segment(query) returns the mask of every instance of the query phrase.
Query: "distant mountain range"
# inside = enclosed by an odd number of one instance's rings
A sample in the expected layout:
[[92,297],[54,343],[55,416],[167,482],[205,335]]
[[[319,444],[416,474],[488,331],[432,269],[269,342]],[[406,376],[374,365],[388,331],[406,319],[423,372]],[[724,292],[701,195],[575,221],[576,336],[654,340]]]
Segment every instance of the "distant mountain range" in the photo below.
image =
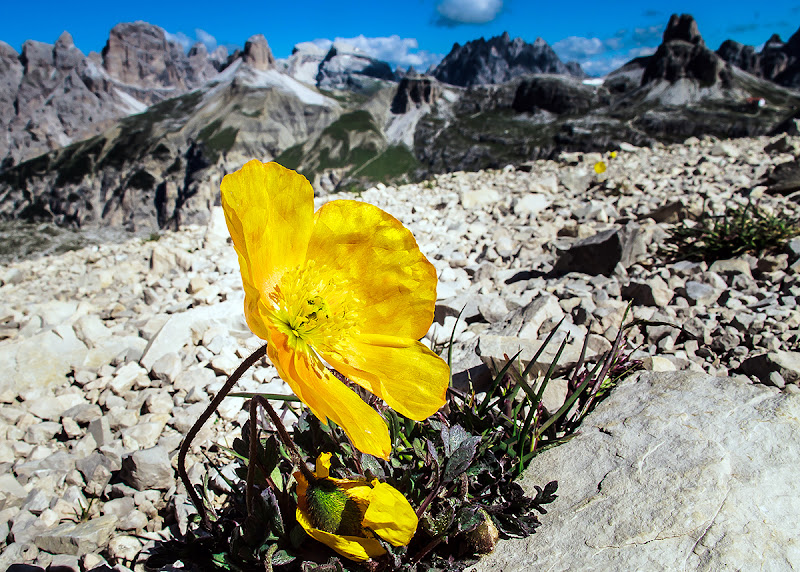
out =
[[159,28],[143,22],[116,25],[102,53],[81,54],[66,31],[54,45],[26,41],[20,54],[0,41],[0,130],[0,217],[43,219],[79,226],[119,226],[133,230],[155,229],[203,220],[217,200],[220,177],[251,158],[275,159],[309,176],[319,193],[386,180],[418,179],[434,172],[497,167],[555,155],[562,150],[580,151],[617,149],[621,142],[645,145],[707,134],[729,137],[763,134],[792,121],[800,104],[800,35],[784,43],[775,37],[759,52],[728,40],[715,52],[707,48],[691,15],[673,15],[665,30],[663,40],[654,55],[632,60],[600,81],[588,79],[576,63],[563,63],[541,38],[531,44],[505,35],[456,45],[438,66],[421,76],[412,70],[403,74],[349,45],[336,42],[326,51],[311,43],[299,44],[288,60],[276,61],[264,36],[254,36],[231,55],[223,47],[209,54],[201,43],[185,52]]

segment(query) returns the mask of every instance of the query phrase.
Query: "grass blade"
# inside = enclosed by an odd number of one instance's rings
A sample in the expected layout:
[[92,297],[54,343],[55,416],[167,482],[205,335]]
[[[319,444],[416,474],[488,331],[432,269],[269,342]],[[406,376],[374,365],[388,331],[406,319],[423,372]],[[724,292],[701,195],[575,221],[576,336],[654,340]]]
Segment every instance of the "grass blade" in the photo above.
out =
[[489,391],[488,390],[484,399],[477,409],[477,413],[479,416],[485,413],[487,409],[492,396],[510,368],[513,363],[522,352],[520,349],[505,365],[496,376]]

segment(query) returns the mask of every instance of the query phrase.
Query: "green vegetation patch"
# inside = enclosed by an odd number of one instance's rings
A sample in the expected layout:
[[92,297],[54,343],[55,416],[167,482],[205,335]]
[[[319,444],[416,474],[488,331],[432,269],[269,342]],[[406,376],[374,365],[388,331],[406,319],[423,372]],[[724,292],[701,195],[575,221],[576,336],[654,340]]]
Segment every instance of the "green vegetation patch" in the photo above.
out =
[[347,106],[359,106],[368,101],[370,94],[358,92],[343,91],[319,90],[321,94],[337,101]]
[[419,163],[416,158],[406,146],[402,145],[393,145],[388,148],[382,153],[352,174],[362,176],[377,182],[387,182],[394,179],[412,174],[415,169],[419,167]]
[[207,153],[212,162],[216,162],[220,156],[230,151],[234,144],[239,130],[236,128],[228,126],[221,129],[222,123],[222,119],[217,119],[202,129],[198,134],[198,140],[204,144]]
[[52,166],[58,173],[55,183],[55,187],[62,187],[67,184],[79,184],[93,169],[97,158],[102,152],[106,140],[102,137],[94,137],[85,141],[67,147],[60,153]]
[[331,155],[331,150],[327,148],[322,149],[319,154],[319,164],[317,170],[319,171],[330,168],[338,168],[350,166],[357,167],[362,165],[373,158],[378,154],[379,150],[375,144],[368,144],[367,145],[356,147],[352,149],[345,147],[341,154]]
[[199,131],[198,136],[198,140],[202,141],[206,141],[213,136],[214,132],[220,128],[222,124],[222,119],[217,119]]
[[275,161],[287,168],[297,170],[300,166],[304,157],[304,145],[301,143],[284,150],[275,160]]
[[668,243],[661,251],[671,260],[690,260],[710,262],[732,258],[745,253],[758,254],[777,250],[783,246],[788,239],[800,233],[798,221],[770,214],[751,204],[745,205],[729,205],[721,216],[704,217],[699,221],[685,221],[671,230]]
[[212,150],[224,153],[230,150],[234,145],[239,129],[231,127],[226,127],[207,140],[208,147]]
[[350,132],[373,132],[380,135],[380,130],[376,126],[370,113],[364,110],[357,110],[352,112],[344,114],[331,124],[323,131],[322,136],[327,136],[339,140],[347,141]]
[[201,101],[203,94],[200,89],[183,95],[160,102],[152,106],[145,112],[137,116],[132,116],[141,118],[151,123],[159,122],[168,119],[179,119],[187,117],[194,112],[197,106]]

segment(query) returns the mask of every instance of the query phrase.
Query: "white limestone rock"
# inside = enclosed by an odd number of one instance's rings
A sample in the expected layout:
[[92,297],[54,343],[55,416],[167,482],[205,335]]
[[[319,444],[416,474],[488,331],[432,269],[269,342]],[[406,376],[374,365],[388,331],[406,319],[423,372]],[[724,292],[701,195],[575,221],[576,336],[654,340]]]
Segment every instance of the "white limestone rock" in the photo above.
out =
[[480,189],[476,190],[464,192],[461,198],[461,203],[464,209],[484,208],[497,202],[501,199],[499,192],[493,189]]
[[643,374],[625,381],[583,422],[579,436],[538,456],[520,480],[525,490],[535,494],[533,487],[556,479],[559,483],[558,498],[541,518],[543,525],[529,538],[501,542],[496,551],[471,568],[476,572],[499,570],[510,572],[544,568],[551,570],[792,570],[800,566],[800,542],[794,532],[800,528],[800,497],[796,494],[794,477],[800,458],[800,398],[734,379],[677,372]]
[[116,516],[110,514],[94,518],[86,522],[76,523],[67,522],[45,532],[38,534],[35,538],[36,545],[42,550],[56,554],[65,554],[78,555],[98,551],[106,546],[114,530],[117,520]]
[[13,387],[17,391],[38,387],[45,388],[63,382],[67,373],[72,370],[74,365],[82,363],[87,353],[88,349],[74,334],[70,328],[63,331],[63,336],[53,330],[47,331],[27,339],[0,345],[0,362],[3,366],[4,375],[0,377],[0,392]]
[[157,446],[135,452],[125,457],[122,462],[121,477],[125,483],[140,491],[148,489],[159,489],[164,490],[168,489],[174,484],[175,474],[168,455],[164,449]]
[[243,303],[241,298],[237,299],[230,299],[212,306],[205,306],[191,309],[171,316],[158,332],[150,341],[140,361],[142,366],[150,370],[158,359],[169,353],[179,352],[184,345],[192,341],[192,329],[205,331],[210,325],[219,324],[226,325],[231,330],[243,331],[247,329],[243,313]]

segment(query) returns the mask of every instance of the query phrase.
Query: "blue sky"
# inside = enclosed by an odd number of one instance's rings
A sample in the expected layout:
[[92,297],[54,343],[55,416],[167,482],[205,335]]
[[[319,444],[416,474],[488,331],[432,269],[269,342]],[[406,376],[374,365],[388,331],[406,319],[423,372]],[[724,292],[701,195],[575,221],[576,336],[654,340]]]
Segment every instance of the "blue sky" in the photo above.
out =
[[132,2],[97,1],[72,3],[41,0],[31,5],[20,2],[6,2],[0,22],[0,39],[19,51],[26,38],[53,44],[63,30],[68,30],[83,53],[102,50],[111,28],[118,22],[142,20],[155,24],[186,41],[200,40],[209,45],[241,46],[252,34],[263,33],[277,58],[287,57],[297,42],[348,39],[366,51],[397,66],[413,65],[422,71],[448,53],[455,42],[462,44],[482,36],[488,38],[506,31],[531,43],[539,36],[552,45],[562,59],[579,61],[588,73],[600,76],[638,55],[653,53],[671,13],[692,13],[708,46],[716,50],[722,41],[729,38],[758,47],[776,32],[786,41],[800,26],[800,0],[773,0],[767,3],[739,0],[694,2],[643,0],[598,1],[574,0],[569,2],[509,0],[407,0],[399,2],[305,0],[294,2],[225,2],[197,0],[190,3],[147,0]]

